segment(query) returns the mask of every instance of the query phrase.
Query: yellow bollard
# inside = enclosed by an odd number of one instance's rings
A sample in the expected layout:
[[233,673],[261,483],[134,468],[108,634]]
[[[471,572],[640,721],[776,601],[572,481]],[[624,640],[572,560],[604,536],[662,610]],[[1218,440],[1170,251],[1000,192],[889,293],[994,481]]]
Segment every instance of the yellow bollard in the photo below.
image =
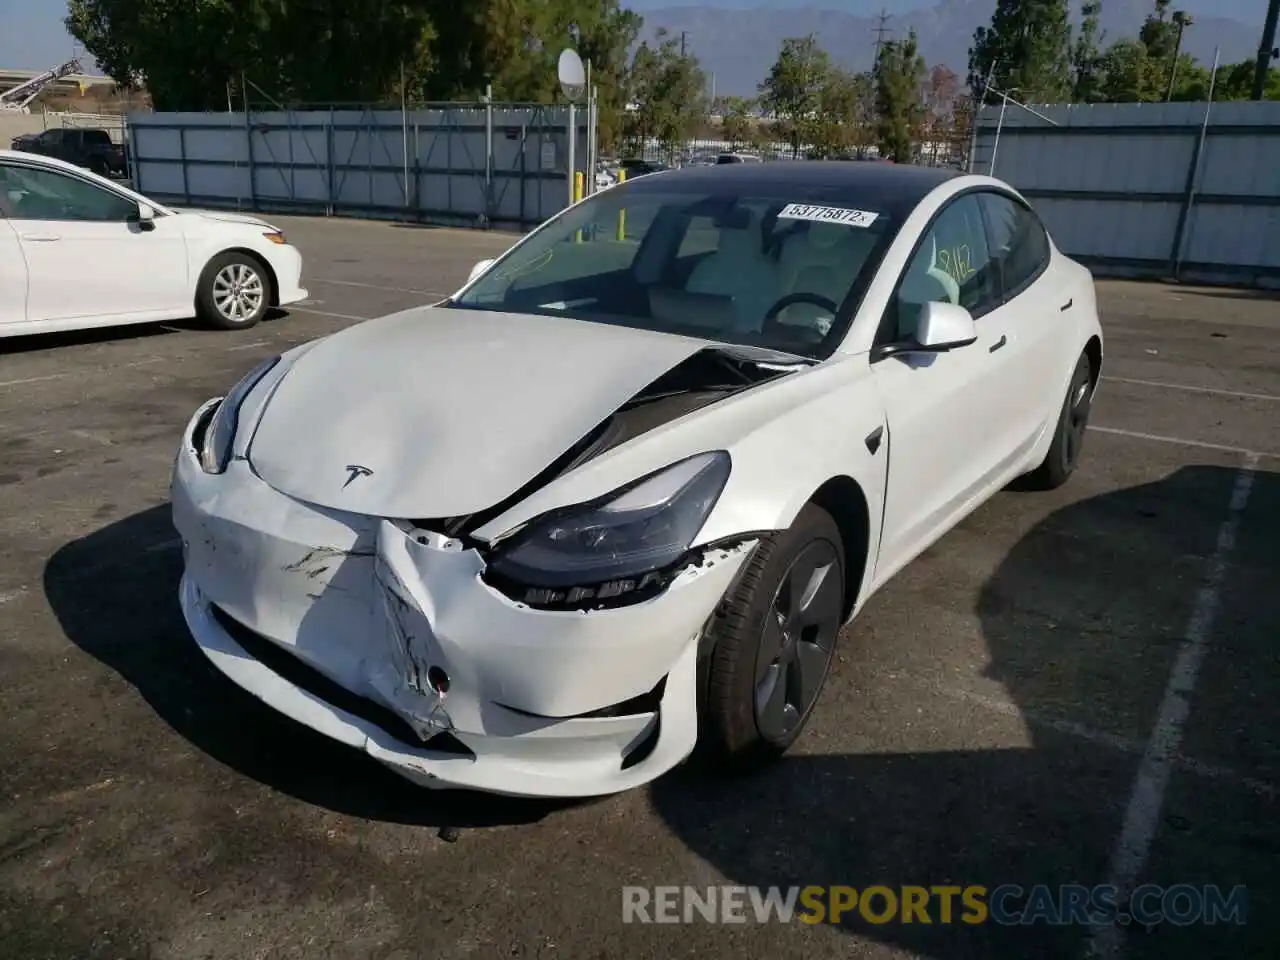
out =
[[[620,242],[625,241],[626,237],[626,213],[625,208],[619,209],[616,239]],[[618,183],[624,183],[626,179],[626,173],[625,168],[620,168],[618,172]]]
[[[574,203],[579,202],[583,199],[584,191],[584,174],[580,171],[576,171],[574,177]],[[580,244],[583,240],[583,235],[580,229],[575,236],[575,242]]]

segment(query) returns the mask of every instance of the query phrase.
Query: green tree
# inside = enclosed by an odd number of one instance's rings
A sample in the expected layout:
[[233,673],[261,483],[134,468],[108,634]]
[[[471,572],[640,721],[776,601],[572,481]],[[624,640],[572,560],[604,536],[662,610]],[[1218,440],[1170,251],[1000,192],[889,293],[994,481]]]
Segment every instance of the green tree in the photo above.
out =
[[843,154],[855,141],[855,135],[861,116],[866,90],[865,76],[832,67],[827,74],[818,93],[816,108],[813,117],[804,127],[811,154],[816,160]]
[[572,46],[591,67],[592,82],[599,92],[599,128],[601,143],[607,148],[615,145],[621,134],[630,54],[643,24],[639,15],[619,7],[618,0],[553,0],[544,3],[531,0],[489,0],[472,6],[476,24],[475,62],[484,68],[469,80],[470,86],[440,91],[441,96],[474,97],[490,83],[496,101],[550,103],[561,99],[556,66],[561,50]]
[[1072,101],[1086,103],[1096,100],[1100,81],[1103,55],[1101,45],[1105,35],[1100,26],[1101,0],[1085,0],[1081,9],[1082,17],[1080,31],[1071,47]]
[[911,162],[926,115],[926,108],[921,95],[926,69],[924,59],[919,53],[916,33],[913,29],[905,40],[885,42],[882,46],[874,70],[877,116],[876,129],[877,143],[881,156],[899,162]]
[[733,96],[722,98],[718,108],[721,117],[720,128],[721,137],[730,143],[730,149],[737,149],[742,145],[750,142],[755,125],[753,116],[754,102],[746,98]]
[[829,55],[818,43],[815,34],[802,37],[785,38],[782,42],[778,56],[767,77],[759,86],[761,103],[774,118],[777,135],[791,144],[793,157],[798,157],[801,145],[813,134],[813,124],[817,119],[822,92],[831,72]]
[[1101,60],[1101,76],[1097,91],[1098,99],[1107,102],[1140,102],[1153,100],[1160,83],[1160,77],[1149,56],[1147,49],[1139,38],[1118,40],[1107,49]]
[[976,98],[982,95],[989,75],[997,90],[1016,91],[1023,102],[1055,103],[1065,100],[1071,92],[1071,42],[1067,0],[998,0],[990,25],[976,29],[970,51],[968,85]]
[[626,139],[641,148],[648,139],[656,139],[668,153],[675,150],[704,118],[706,78],[695,57],[681,55],[679,41],[660,27],[656,32],[653,44],[642,42],[635,52],[629,73],[629,94],[636,108],[628,112],[624,122]]
[[118,83],[146,84],[158,109],[226,110],[229,88],[241,99],[242,78],[281,103],[331,102],[372,103],[404,95],[411,99],[476,99],[491,82],[497,98],[549,103],[559,96],[554,64],[561,49],[572,43],[591,65],[601,96],[600,131],[606,141],[617,132],[631,50],[641,28],[641,19],[614,0],[478,0],[457,6],[428,0],[349,0],[341,4],[326,0],[69,0],[67,27]]
[[385,97],[398,81],[402,63],[419,73],[429,69],[428,53],[434,35],[424,2],[391,4],[376,0],[355,0],[342,6],[313,0],[193,0],[180,4],[165,0],[69,0],[66,27],[116,82],[131,86],[145,82],[158,109],[225,110],[229,87],[240,89],[243,76],[277,100],[372,100]]
[[1171,60],[1176,46],[1178,29],[1171,14],[1171,0],[1154,0],[1154,10],[1146,18],[1139,32],[1139,38],[1147,50],[1148,56],[1155,60]]

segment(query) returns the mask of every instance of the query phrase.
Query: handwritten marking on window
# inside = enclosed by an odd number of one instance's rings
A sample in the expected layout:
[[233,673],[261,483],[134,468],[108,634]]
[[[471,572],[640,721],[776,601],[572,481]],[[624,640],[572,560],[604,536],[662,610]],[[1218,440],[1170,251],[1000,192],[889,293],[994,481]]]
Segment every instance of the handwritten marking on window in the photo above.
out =
[[968,244],[964,244],[938,250],[938,262],[940,267],[958,282],[962,283],[978,271],[971,264],[972,255]]

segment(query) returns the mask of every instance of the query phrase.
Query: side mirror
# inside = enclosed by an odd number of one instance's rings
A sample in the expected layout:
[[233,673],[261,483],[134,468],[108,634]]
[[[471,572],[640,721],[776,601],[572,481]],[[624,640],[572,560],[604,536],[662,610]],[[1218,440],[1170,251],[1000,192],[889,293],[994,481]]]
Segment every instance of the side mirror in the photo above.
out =
[[154,229],[155,209],[147,203],[139,203],[136,216],[136,221],[139,225],[141,229],[145,231]]
[[918,319],[917,340],[919,347],[929,352],[941,352],[969,345],[977,341],[978,335],[974,318],[966,308],[947,302],[928,302],[923,305]]
[[482,273],[490,267],[496,261],[492,258],[479,261],[471,269],[467,282],[469,283],[474,280]]
[[923,303],[917,315],[915,336],[884,344],[873,349],[872,361],[898,355],[911,354],[935,354],[970,345],[978,339],[975,321],[971,313],[964,307],[944,301]]

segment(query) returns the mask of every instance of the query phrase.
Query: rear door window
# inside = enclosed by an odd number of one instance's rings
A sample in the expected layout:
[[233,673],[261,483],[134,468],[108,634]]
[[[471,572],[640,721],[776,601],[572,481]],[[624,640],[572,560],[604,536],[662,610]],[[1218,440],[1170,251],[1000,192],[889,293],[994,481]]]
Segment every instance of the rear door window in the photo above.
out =
[[998,266],[1004,298],[1009,298],[1022,292],[1046,269],[1050,256],[1050,245],[1045,230],[1033,212],[1010,197],[994,193],[982,193],[980,197],[987,222],[992,258]]

